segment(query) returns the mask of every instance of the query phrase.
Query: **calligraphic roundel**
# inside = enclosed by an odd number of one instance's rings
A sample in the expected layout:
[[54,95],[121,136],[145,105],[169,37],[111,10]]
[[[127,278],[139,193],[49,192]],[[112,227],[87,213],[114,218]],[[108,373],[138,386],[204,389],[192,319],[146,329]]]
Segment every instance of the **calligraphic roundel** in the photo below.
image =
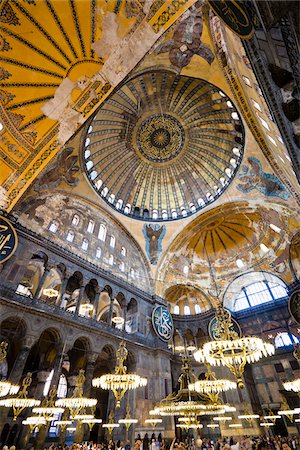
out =
[[152,323],[154,330],[157,335],[162,341],[167,342],[172,338],[174,330],[173,320],[171,315],[166,307],[159,305],[154,308],[152,315]]
[[18,241],[17,235],[15,230],[11,223],[8,220],[1,216],[0,219],[0,262],[1,264],[7,260],[12,256],[15,251],[17,247]]

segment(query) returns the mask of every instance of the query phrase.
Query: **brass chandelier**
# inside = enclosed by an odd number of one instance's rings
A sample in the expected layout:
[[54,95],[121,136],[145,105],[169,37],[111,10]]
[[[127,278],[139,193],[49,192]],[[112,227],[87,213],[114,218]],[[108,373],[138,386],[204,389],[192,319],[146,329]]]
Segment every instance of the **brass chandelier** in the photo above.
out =
[[33,408],[32,412],[41,416],[47,421],[51,421],[52,420],[54,415],[57,414],[63,413],[65,410],[65,408],[55,406],[55,401],[54,399],[56,395],[57,389],[56,391],[56,386],[53,386],[50,391],[49,394],[48,399],[46,396],[45,398],[42,402],[40,406],[38,407]]
[[[300,378],[293,379],[295,380],[284,382],[283,385],[284,389],[288,391],[292,391],[300,394]],[[296,345],[295,346],[293,354],[295,358],[298,362],[300,365],[300,344]]]
[[76,379],[76,386],[74,390],[73,395],[70,397],[65,398],[61,398],[55,401],[55,407],[69,408],[71,418],[73,418],[81,412],[81,410],[87,407],[94,407],[97,403],[97,399],[89,398],[83,396],[83,386],[85,381],[84,370],[81,369]]
[[0,406],[11,407],[13,408],[13,413],[14,415],[13,420],[16,420],[19,415],[24,409],[28,407],[39,406],[42,401],[32,398],[28,397],[28,388],[31,384],[32,380],[32,373],[27,373],[22,382],[22,386],[17,396],[15,397],[9,397],[4,399],[0,399]]
[[[19,385],[13,384],[10,381],[6,380],[1,380],[0,383],[0,397],[3,397],[7,395],[13,395],[18,393],[19,389]],[[0,344],[0,364],[3,362],[7,355],[7,351],[8,343],[4,341],[3,340]]]
[[244,337],[240,337],[234,328],[230,313],[220,302],[216,310],[216,319],[219,338],[205,343],[202,348],[194,353],[195,359],[200,362],[206,362],[214,366],[226,366],[233,374],[236,378],[238,387],[242,389],[244,386],[242,377],[246,363],[254,363],[264,356],[273,355],[275,351],[273,344],[265,342],[260,338],[254,336]]
[[209,364],[206,364],[207,370],[205,374],[205,380],[198,380],[193,383],[188,384],[189,389],[204,394],[208,395],[212,402],[216,403],[218,399],[218,396],[221,392],[225,392],[231,389],[235,389],[238,385],[236,383],[227,379],[217,379],[214,372],[211,369]]
[[119,408],[122,400],[127,390],[136,389],[147,385],[147,379],[142,377],[137,374],[133,373],[127,373],[127,368],[124,364],[128,354],[128,350],[126,349],[126,345],[124,341],[121,341],[120,345],[116,353],[117,362],[115,369],[115,373],[111,374],[106,374],[92,380],[92,385],[95,387],[100,387],[106,390],[112,390],[116,399],[116,408]]
[[209,395],[197,392],[198,391],[189,389],[189,385],[194,385],[197,381],[197,379],[193,372],[188,356],[184,356],[182,359],[182,372],[178,379],[179,383],[179,388],[178,393],[174,392],[163,399],[161,401],[149,414],[158,414],[161,416],[167,416],[196,417],[200,415],[208,414],[212,411],[219,413],[223,413],[230,407],[219,402],[218,396],[209,397]]

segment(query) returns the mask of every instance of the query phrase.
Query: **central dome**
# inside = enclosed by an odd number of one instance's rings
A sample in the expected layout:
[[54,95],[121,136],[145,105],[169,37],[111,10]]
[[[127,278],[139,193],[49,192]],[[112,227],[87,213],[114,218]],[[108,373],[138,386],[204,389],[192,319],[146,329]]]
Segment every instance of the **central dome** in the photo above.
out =
[[234,176],[242,157],[244,142],[244,132],[241,120],[232,103],[225,94],[216,87],[203,80],[182,76],[169,72],[156,71],[143,73],[129,80],[110,97],[100,108],[86,129],[83,148],[85,165],[89,179],[98,194],[112,207],[122,213],[137,219],[150,221],[171,220],[188,216],[203,208],[220,196]]

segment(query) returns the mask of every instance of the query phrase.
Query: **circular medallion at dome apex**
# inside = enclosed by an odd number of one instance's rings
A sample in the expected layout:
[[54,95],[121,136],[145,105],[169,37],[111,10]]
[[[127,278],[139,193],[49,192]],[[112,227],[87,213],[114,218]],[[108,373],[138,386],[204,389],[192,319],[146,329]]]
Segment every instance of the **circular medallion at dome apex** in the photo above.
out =
[[174,117],[168,114],[161,114],[159,113],[148,116],[137,128],[136,139],[136,145],[141,154],[149,160],[153,162],[161,162],[168,161],[177,156],[183,148],[185,137],[185,132],[183,127],[179,121]]
[[84,134],[83,157],[88,178],[96,191],[111,207],[124,214],[137,219],[151,221],[172,220],[186,217],[205,207],[221,195],[232,180],[242,159],[244,143],[244,130],[240,117],[229,98],[215,86],[203,80],[179,75],[164,71],[155,71],[140,74],[130,79],[117,90],[100,108],[88,125]]

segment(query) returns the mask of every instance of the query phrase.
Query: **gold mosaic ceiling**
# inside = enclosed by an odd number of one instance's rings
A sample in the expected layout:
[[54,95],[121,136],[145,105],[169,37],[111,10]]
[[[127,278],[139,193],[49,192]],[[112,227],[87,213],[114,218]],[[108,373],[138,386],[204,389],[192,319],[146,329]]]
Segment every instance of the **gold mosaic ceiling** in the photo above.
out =
[[[8,202],[7,208],[9,211],[39,173],[57,153],[64,144],[96,109],[110,92],[124,79],[148,51],[164,31],[169,28],[195,1],[187,0],[173,3],[156,0],[146,5],[145,1],[138,2],[94,0],[3,0],[0,4],[0,111],[1,118],[0,131],[0,183],[7,192]],[[145,36],[141,43],[140,35]]]
[[83,145],[83,152],[87,174],[96,191],[111,206],[120,212],[141,220],[171,220],[188,216],[203,208],[221,195],[233,178],[242,158],[244,142],[244,131],[240,117],[228,97],[215,86],[206,81],[163,71],[144,72],[130,79],[104,103],[88,126]]

